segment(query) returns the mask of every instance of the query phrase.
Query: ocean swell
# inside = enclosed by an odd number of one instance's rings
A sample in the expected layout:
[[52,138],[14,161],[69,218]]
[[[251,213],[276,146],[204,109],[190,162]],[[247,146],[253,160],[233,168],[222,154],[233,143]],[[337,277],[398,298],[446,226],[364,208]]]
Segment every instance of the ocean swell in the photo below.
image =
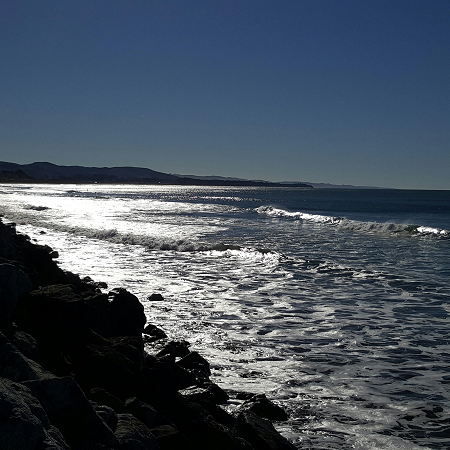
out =
[[344,230],[373,233],[399,233],[407,235],[426,236],[433,236],[443,238],[450,238],[450,231],[441,228],[409,224],[403,224],[391,222],[367,222],[348,219],[344,217],[338,217],[300,212],[294,212],[270,206],[262,206],[255,209],[258,214],[263,214],[271,217],[292,219],[321,224],[332,225]]

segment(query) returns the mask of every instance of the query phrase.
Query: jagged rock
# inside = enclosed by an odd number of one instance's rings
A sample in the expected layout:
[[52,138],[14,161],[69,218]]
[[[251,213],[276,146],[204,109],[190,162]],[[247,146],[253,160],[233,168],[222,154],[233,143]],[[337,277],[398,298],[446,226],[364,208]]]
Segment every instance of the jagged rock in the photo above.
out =
[[0,217],[0,256],[8,260],[19,260],[19,252],[16,247],[15,243],[16,229],[16,225],[11,223],[5,225]]
[[90,402],[98,416],[104,421],[113,432],[116,430],[118,419],[116,411],[112,408],[108,406],[104,405],[92,401]]
[[253,396],[242,404],[239,409],[251,411],[260,417],[275,421],[284,421],[288,420],[288,416],[284,410],[279,406],[268,400],[265,394],[259,394]]
[[88,292],[82,293],[82,295],[87,306],[87,310],[89,325],[91,329],[100,334],[102,334],[106,331],[107,325],[108,309],[109,311],[110,303],[107,294]]
[[196,450],[250,450],[253,448],[249,444],[235,434],[233,430],[219,423],[203,408],[199,405],[188,401],[180,395],[169,403],[166,403],[159,406],[166,417],[173,422],[182,435],[186,437],[193,445]]
[[[176,358],[182,358],[188,355],[190,351],[188,347],[190,345],[185,341],[180,342],[174,341],[167,342],[161,349],[157,344],[147,347],[148,349],[153,348],[154,351],[156,351],[156,355],[157,357],[169,355],[175,363]],[[157,351],[158,347],[160,350]]]
[[162,330],[156,326],[151,324],[148,324],[143,330],[144,337],[144,341],[145,343],[149,343],[162,339],[166,339],[167,337],[166,333]]
[[147,300],[152,301],[164,301],[164,299],[162,295],[158,293],[154,293],[147,297]]
[[18,240],[22,240],[21,245],[21,252],[25,261],[37,272],[39,283],[41,285],[46,285],[62,283],[66,281],[66,277],[63,271],[58,267],[56,263],[52,258],[51,254],[53,251],[50,247],[34,244],[30,242],[24,242],[22,239],[18,238]]
[[210,366],[207,360],[198,354],[197,352],[193,351],[178,361],[177,364],[182,367],[190,370],[194,370],[202,376],[207,378],[211,375]]
[[44,369],[41,365],[34,361],[25,357],[1,332],[0,334],[0,376],[16,382],[20,382],[28,380],[37,380],[51,378],[55,376]]
[[199,386],[193,386],[179,391],[180,395],[190,402],[194,402],[198,404],[203,408],[219,423],[229,428],[233,428],[236,420],[232,415],[217,405],[225,402],[228,398],[228,396],[220,387],[213,383],[207,382],[208,383],[203,383]]
[[126,398],[134,393],[137,381],[144,363],[144,358],[143,345],[141,337],[133,336],[114,337],[106,338],[91,333],[91,342],[80,348],[72,356],[74,370],[78,381],[87,390],[100,386],[120,398]]
[[101,405],[105,405],[110,407],[114,409],[118,413],[125,413],[125,403],[117,397],[112,394],[103,388],[96,387],[89,391],[88,396],[91,400]]
[[82,282],[86,284],[91,286],[96,289],[105,289],[108,287],[106,282],[95,282],[91,277],[87,276],[82,279]]
[[32,284],[24,272],[14,265],[1,263],[0,266],[0,326],[8,325],[10,322],[17,303],[23,296],[32,290]]
[[255,449],[262,450],[295,450],[295,447],[277,432],[270,421],[262,418],[250,411],[244,411],[239,413],[234,429],[238,435],[251,444]]
[[117,450],[159,450],[159,446],[156,438],[144,424],[140,420],[136,419],[132,414],[118,414],[118,424],[115,433],[118,443]]
[[176,359],[176,353],[175,349],[172,345],[168,343],[161,350],[157,352],[155,356],[158,357],[162,357],[164,356],[168,358],[173,362],[175,363]]
[[201,386],[192,386],[185,389],[179,391],[180,394],[188,400],[203,404],[204,403],[211,403],[215,405],[225,403],[228,399],[228,395],[217,385],[213,383],[209,382],[204,384],[200,387]]
[[84,300],[73,286],[59,284],[46,287],[33,291],[19,303],[15,311],[14,320],[20,328],[29,333],[36,339],[39,345],[40,353],[48,368],[58,375],[66,375],[71,373],[70,363],[65,356],[68,351],[83,344],[90,335],[88,308]]
[[46,413],[39,401],[33,396],[28,388],[19,384],[0,377],[0,448],[7,450],[41,449],[51,450],[70,450],[61,433],[53,426],[50,423]]
[[141,374],[140,380],[141,392],[145,399],[150,399],[150,404],[156,399],[163,395],[177,395],[177,391],[196,384],[197,380],[193,374],[176,364],[169,357],[165,357],[153,358],[153,366],[149,362],[151,358],[147,357],[145,366]]
[[27,276],[35,289],[41,286],[56,284],[73,284],[82,290],[93,288],[83,284],[78,276],[69,272],[65,272],[59,268],[53,258],[57,253],[48,246],[39,245],[31,243],[28,236],[16,233],[15,223],[5,224],[0,221],[0,257],[10,261],[13,264],[19,267]]
[[110,304],[106,319],[106,325],[104,336],[141,336],[146,322],[146,318],[143,305],[140,302],[137,297],[122,288],[112,290],[109,294]]
[[217,404],[222,404],[228,401],[229,397],[227,393],[221,388],[216,384],[208,380],[202,380],[201,383],[201,387],[202,387],[208,390],[214,397],[214,402]]
[[214,397],[212,393],[207,389],[196,386],[192,386],[185,389],[179,391],[180,394],[189,401],[199,403],[203,403],[207,402],[214,403]]
[[125,409],[126,413],[131,414],[145,424],[149,428],[169,422],[165,419],[151,406],[135,397],[131,397],[125,401]]
[[190,343],[184,340],[182,341],[170,341],[169,344],[170,345],[175,349],[175,356],[178,358],[182,358],[186,356],[190,353],[189,347]]
[[35,381],[28,381],[23,383],[31,390],[32,395],[36,397],[44,408],[51,423],[59,429],[67,442],[71,447],[75,447],[87,442],[97,443],[107,446],[112,447],[117,443],[114,435],[111,430],[96,413],[91,404],[72,377],[66,377]]
[[[69,271],[64,271],[58,282],[64,284],[69,284],[73,286],[81,293],[85,294],[96,293],[100,293],[100,290],[98,288],[97,283],[93,282],[86,282],[80,278],[80,276]],[[57,284],[56,282],[52,284]]]
[[42,365],[43,361],[39,352],[38,344],[35,338],[29,334],[23,331],[18,330],[13,333],[10,339],[11,343],[27,358],[35,361]]
[[174,426],[170,425],[161,425],[151,429],[152,434],[156,437],[158,444],[161,450],[177,450],[181,449],[186,450],[194,450],[194,448],[188,439],[181,434]]
[[78,342],[81,340],[85,340],[89,332],[88,313],[88,309],[86,304],[81,296],[73,286],[59,284],[44,287],[38,290],[32,291],[18,306],[15,318],[17,324],[36,338],[39,344],[42,342],[55,345],[54,341],[57,340],[61,346],[68,343]]

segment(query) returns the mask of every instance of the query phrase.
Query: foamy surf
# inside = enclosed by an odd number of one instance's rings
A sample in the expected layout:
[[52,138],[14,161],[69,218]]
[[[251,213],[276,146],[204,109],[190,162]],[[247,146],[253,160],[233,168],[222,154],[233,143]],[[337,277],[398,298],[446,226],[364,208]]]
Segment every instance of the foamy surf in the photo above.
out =
[[403,224],[391,222],[368,222],[353,220],[342,217],[329,216],[317,214],[313,214],[302,212],[294,212],[270,206],[262,206],[255,209],[257,213],[266,215],[270,217],[285,218],[321,224],[331,225],[339,227],[340,229],[359,232],[380,233],[400,233],[414,235],[445,237],[450,237],[450,231],[445,229],[409,224]]
[[[122,233],[115,229],[91,229],[87,228],[52,224],[51,229],[43,226],[45,224],[33,222],[33,227],[39,226],[39,233],[44,234],[48,231],[63,233],[73,236],[109,242],[109,243],[126,245],[141,246],[150,251],[198,252],[204,252],[214,256],[241,256],[246,258],[279,257],[278,253],[265,248],[256,248],[229,243],[205,243],[187,239],[181,239],[134,234],[135,233]],[[24,231],[29,232],[25,227]]]

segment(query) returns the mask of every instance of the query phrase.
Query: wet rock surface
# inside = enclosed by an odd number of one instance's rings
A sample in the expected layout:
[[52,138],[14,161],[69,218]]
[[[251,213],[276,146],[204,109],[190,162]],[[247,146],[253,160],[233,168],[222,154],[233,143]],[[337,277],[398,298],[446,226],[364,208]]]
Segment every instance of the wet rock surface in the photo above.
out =
[[[107,287],[88,278],[62,271],[54,260],[58,255],[49,247],[32,244],[27,237],[16,233],[15,226],[0,222],[0,449],[65,450],[159,450],[253,450],[291,449],[295,448],[275,430],[270,420],[286,420],[286,413],[263,395],[249,397],[232,415],[220,406],[228,400],[228,394],[210,380],[210,363],[198,353],[189,349],[189,343],[170,341],[162,329],[146,322],[143,306],[135,296],[124,289],[116,289],[107,294],[100,291]],[[156,293],[151,301],[162,301]]]

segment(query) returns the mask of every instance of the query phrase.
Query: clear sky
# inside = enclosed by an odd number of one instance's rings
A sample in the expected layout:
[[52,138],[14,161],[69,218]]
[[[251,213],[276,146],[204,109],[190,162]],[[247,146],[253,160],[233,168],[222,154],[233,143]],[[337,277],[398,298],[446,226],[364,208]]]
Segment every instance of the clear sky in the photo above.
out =
[[0,160],[21,163],[47,161],[64,165],[106,166],[138,166],[171,173],[229,176],[277,181],[302,181],[428,189],[450,189],[450,0],[177,0],[70,0],[0,0]]

